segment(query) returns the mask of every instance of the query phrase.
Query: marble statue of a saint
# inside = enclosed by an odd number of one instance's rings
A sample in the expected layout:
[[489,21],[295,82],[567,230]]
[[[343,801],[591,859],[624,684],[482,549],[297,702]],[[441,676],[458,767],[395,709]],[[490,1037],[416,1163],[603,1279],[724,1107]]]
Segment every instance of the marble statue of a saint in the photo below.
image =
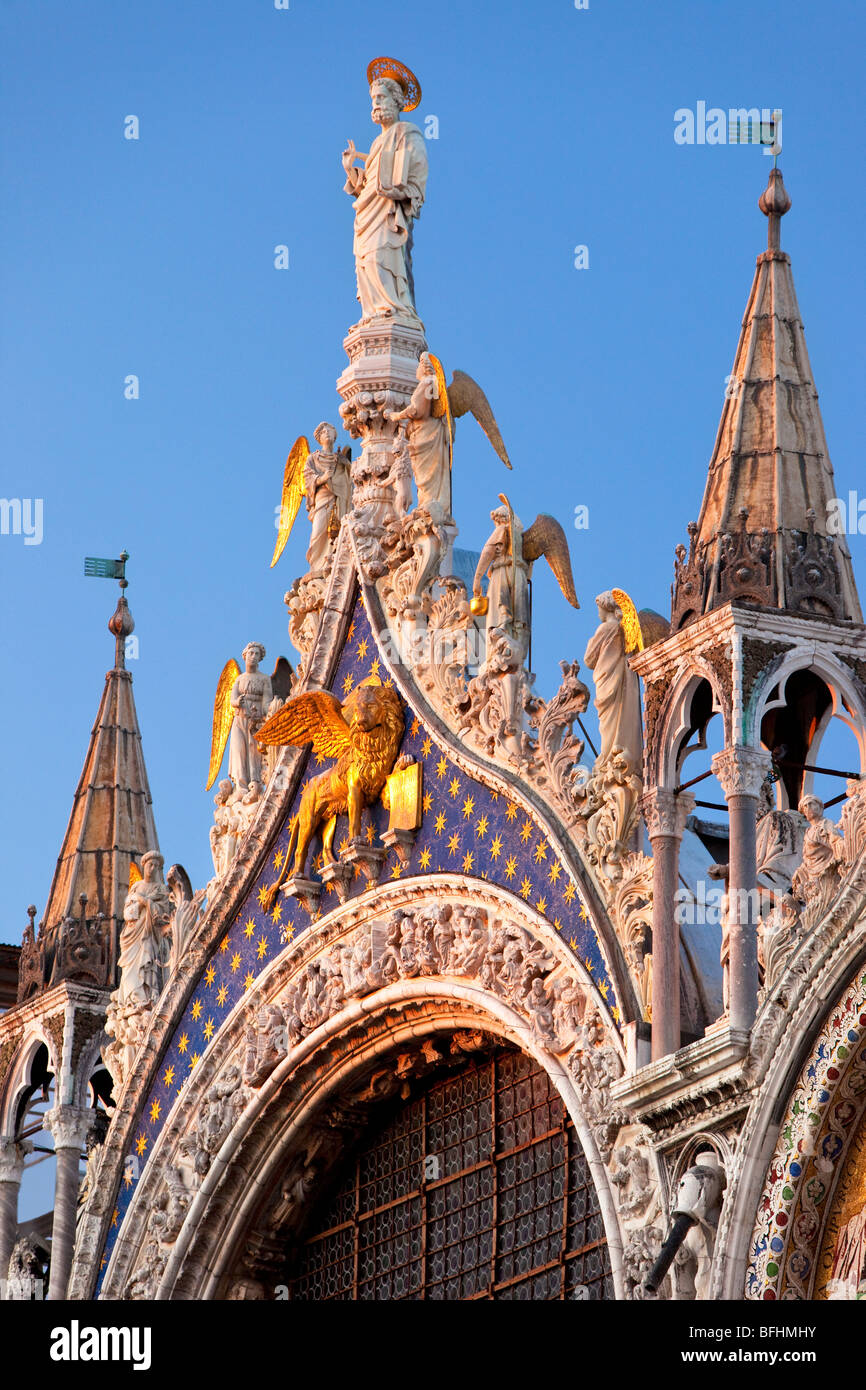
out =
[[839,866],[843,856],[844,842],[836,825],[823,815],[825,804],[817,797],[807,793],[800,800],[798,810],[808,822],[804,837],[802,862],[793,875],[792,888],[795,898],[806,903],[814,900],[813,906],[827,906],[839,881]]
[[252,781],[263,782],[262,758],[255,735],[265,717],[273,696],[272,684],[269,676],[258,669],[265,655],[264,645],[251,641],[242,652],[246,668],[236,679],[231,691],[230,702],[234,711],[229,742],[229,775],[236,787],[246,789]]
[[439,404],[440,388],[436,372],[428,354],[422,352],[416,373],[418,383],[407,406],[402,411],[390,412],[389,418],[394,421],[406,420],[409,450],[418,496],[418,506],[428,511],[435,522],[439,521],[450,514],[451,497],[450,454],[447,413],[434,414],[434,408]]
[[595,691],[594,701],[599,717],[601,742],[597,765],[604,764],[616,748],[621,750],[632,768],[639,769],[641,761],[642,731],[639,679],[629,666],[621,611],[609,590],[596,598],[600,625],[588,643],[584,657],[584,665],[593,672]]
[[341,158],[346,175],[345,191],[354,198],[354,250],[358,291],[363,321],[381,315],[398,317],[415,325],[419,323],[415,307],[411,258],[412,246],[412,225],[423,205],[428,168],[424,137],[418,126],[399,119],[406,102],[406,91],[396,79],[384,77],[371,82],[372,119],[381,129],[361,167],[355,167],[355,160],[361,157],[351,140]]
[[164,981],[164,968],[167,955],[167,938],[173,909],[172,901],[163,877],[163,857],[152,850],[144,855],[141,862],[142,878],[129,889],[123,912],[124,925],[119,938],[120,953],[118,963],[120,982],[115,998],[118,1005],[149,1005],[160,995]]
[[313,433],[320,447],[309,454],[304,466],[303,483],[307,511],[311,524],[311,535],[307,558],[312,574],[326,569],[330,545],[329,531],[332,518],[338,523],[350,508],[352,488],[346,451],[333,449],[338,435],[335,426],[327,422],[321,422]]

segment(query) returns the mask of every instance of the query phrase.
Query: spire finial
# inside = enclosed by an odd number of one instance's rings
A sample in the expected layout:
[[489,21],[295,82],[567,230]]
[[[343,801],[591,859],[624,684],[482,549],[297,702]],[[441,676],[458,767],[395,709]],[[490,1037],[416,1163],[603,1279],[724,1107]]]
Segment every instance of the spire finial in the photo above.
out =
[[133,632],[135,625],[124,594],[128,584],[125,574],[125,565],[129,558],[128,552],[122,550],[117,560],[92,557],[85,558],[85,575],[92,577],[104,577],[117,579],[121,592],[115,611],[109,621],[108,628],[116,638],[115,669],[125,669],[125,638]]
[[768,218],[768,251],[780,250],[780,220],[791,207],[791,200],[783,184],[782,171],[774,166],[769,173],[769,183],[759,199],[759,208]]

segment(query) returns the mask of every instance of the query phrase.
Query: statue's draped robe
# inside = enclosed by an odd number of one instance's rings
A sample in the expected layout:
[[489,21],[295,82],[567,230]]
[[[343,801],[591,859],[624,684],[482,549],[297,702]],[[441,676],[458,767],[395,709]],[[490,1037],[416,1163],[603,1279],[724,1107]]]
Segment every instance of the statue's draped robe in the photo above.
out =
[[355,197],[354,249],[359,297],[364,318],[391,311],[416,320],[411,261],[411,227],[423,204],[428,168],[424,138],[419,128],[410,123],[397,120],[374,140],[363,169],[353,167],[348,170],[345,191]]
[[[528,632],[529,605],[528,590],[528,568],[522,557],[522,527],[515,517],[511,528],[508,523],[500,523],[483,548],[476,572],[477,576],[488,574],[487,598],[488,602],[486,627],[489,639],[494,630],[501,630],[514,640],[522,642]],[[513,542],[514,556],[511,548]]]
[[146,1004],[160,993],[165,955],[164,940],[164,929],[170,918],[171,902],[164,883],[141,881],[130,890],[124,911],[124,925],[120,933],[118,966],[120,975],[119,1005]]
[[430,386],[437,378],[427,376],[416,387],[411,400],[410,407],[408,439],[413,472],[418,494],[418,506],[430,510],[432,504],[438,504],[446,515],[450,513],[450,453],[446,415],[436,417],[432,414],[436,400]]
[[625,649],[625,637],[619,620],[603,621],[585,649],[584,663],[593,673],[595,688],[595,705],[599,716],[601,744],[598,762],[602,763],[617,746],[624,751],[632,768],[640,770],[642,728],[638,677],[629,667]]
[[270,677],[261,672],[242,672],[235,682],[231,694],[231,703],[235,710],[231,731],[229,749],[229,775],[237,786],[247,787],[251,781],[262,781],[262,758],[255,736],[255,731],[263,720],[272,696]]
[[304,467],[304,486],[308,513],[311,523],[311,536],[306,558],[313,572],[324,568],[326,562],[329,542],[328,529],[335,500],[337,520],[341,520],[349,508],[351,491],[351,482],[343,454],[337,453],[329,454],[319,449],[310,454]]

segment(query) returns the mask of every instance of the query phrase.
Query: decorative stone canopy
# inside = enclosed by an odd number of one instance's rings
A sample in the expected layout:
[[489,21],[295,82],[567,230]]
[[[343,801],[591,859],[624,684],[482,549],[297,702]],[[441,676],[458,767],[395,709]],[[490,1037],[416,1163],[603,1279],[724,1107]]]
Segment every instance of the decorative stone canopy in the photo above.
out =
[[844,537],[829,532],[835,485],[788,255],[779,249],[780,219],[792,205],[776,168],[758,205],[768,218],[768,250],[759,255],[711,460],[699,521],[689,526],[690,546],[678,548],[672,606],[672,626],[676,629],[731,600],[844,620],[863,621],[850,556]]

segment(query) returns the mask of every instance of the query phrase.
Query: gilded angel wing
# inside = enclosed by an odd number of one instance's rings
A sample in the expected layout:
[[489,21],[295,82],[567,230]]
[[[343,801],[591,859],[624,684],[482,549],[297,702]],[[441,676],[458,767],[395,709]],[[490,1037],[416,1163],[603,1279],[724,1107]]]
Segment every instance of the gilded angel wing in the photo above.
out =
[[225,665],[220,675],[214,699],[214,705],[210,762],[206,790],[211,789],[220,769],[234,714],[230,701],[231,692],[235,681],[241,673],[237,662],[232,657]]
[[303,478],[305,465],[310,452],[308,440],[305,436],[300,436],[294,443],[287,459],[284,471],[278,535],[270,567],[276,564],[287,542],[297,515],[304,492]]
[[450,384],[447,389],[447,398],[451,414],[458,419],[470,410],[485,433],[498,456],[508,469],[512,466],[491,406],[483,390],[469,375],[459,370],[455,370]]
[[141,869],[131,858],[129,868],[129,880],[128,885],[130,889],[138,882],[142,881],[143,875]]
[[559,522],[549,514],[539,514],[532,526],[524,531],[522,544],[523,558],[529,564],[543,555],[554,573],[564,597],[576,610],[579,606],[574,584],[567,538]]
[[627,655],[643,649],[644,643],[640,619],[635,606],[629,595],[622,589],[612,589],[612,595],[622,614],[621,623],[625,639],[625,648]]
[[262,724],[256,734],[257,741],[263,746],[304,745],[311,742],[316,753],[331,758],[339,757],[350,745],[350,729],[342,715],[340,701],[328,691],[312,691],[294,697]]
[[449,466],[453,468],[453,425],[452,412],[445,377],[444,369],[440,360],[433,353],[427,353],[434,370],[437,384],[437,392],[436,401],[432,409],[433,418],[446,418],[449,447]]

